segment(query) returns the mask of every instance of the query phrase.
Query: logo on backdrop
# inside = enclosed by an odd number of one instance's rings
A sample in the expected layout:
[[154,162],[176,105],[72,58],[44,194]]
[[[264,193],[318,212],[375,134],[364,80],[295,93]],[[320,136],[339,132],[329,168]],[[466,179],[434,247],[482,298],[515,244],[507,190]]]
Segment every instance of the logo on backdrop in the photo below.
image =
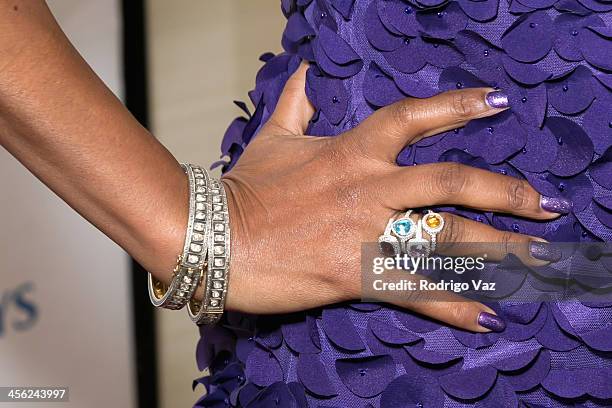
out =
[[16,287],[0,290],[0,338],[4,337],[16,332],[21,332],[29,330],[35,325],[38,319],[38,309],[36,305],[32,300],[32,294],[34,291],[34,283],[28,281]]

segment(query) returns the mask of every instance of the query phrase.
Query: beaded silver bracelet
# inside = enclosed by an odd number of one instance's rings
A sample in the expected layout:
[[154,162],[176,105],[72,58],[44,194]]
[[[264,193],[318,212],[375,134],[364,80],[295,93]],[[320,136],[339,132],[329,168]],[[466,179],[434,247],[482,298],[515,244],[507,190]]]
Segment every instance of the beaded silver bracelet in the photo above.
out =
[[210,226],[211,210],[209,200],[209,187],[210,179],[206,170],[198,166],[187,164],[180,164],[187,175],[189,182],[189,214],[185,240],[182,255],[178,257],[170,285],[166,285],[155,278],[149,273],[148,280],[148,286],[150,299],[154,306],[175,310],[183,308],[193,296],[204,274],[204,268],[208,248],[207,239],[210,234]]
[[192,298],[188,305],[188,313],[193,322],[199,325],[204,324],[208,325],[217,323],[223,314],[229,276],[230,248],[230,233],[229,218],[225,188],[219,180],[210,179],[210,200],[212,212],[210,220],[211,232],[208,238],[208,261],[205,273],[205,288],[204,299],[200,302]]

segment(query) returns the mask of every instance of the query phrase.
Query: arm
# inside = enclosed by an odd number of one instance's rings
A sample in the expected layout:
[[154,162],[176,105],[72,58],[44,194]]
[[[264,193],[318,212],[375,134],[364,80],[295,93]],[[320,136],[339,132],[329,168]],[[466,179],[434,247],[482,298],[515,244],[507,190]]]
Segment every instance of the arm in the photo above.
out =
[[[335,137],[311,137],[303,135],[314,111],[304,92],[307,64],[303,64],[289,79],[272,116],[223,180],[227,189],[232,238],[231,278],[227,298],[227,308],[252,313],[285,313],[358,298],[361,294],[361,242],[375,242],[389,221],[407,209],[453,205],[505,213],[540,220],[551,220],[572,208],[568,199],[543,197],[523,180],[455,163],[443,163],[398,167],[395,159],[402,148],[423,138],[466,125],[468,121],[498,114],[508,108],[508,99],[502,92],[487,88],[464,88],[424,99],[406,98],[373,113],[358,126]],[[123,248],[159,279],[168,281],[177,255],[181,252],[187,216],[187,182],[181,168],[168,151],[143,129],[86,65],[66,39],[41,0],[0,1],[0,143],[58,195]],[[551,250],[540,238],[507,232],[452,214],[444,214],[445,224],[437,239],[441,244],[458,242],[501,243],[489,259],[503,259],[511,244],[520,244],[519,258],[531,265],[542,265],[552,260]],[[450,294],[420,301],[422,294],[414,293],[414,297],[391,298],[390,302],[455,326],[481,332],[503,329],[503,324],[490,308],[475,302],[460,302]]]
[[140,125],[95,74],[68,41],[51,14],[43,0],[2,0],[0,6],[0,143],[45,184],[78,212],[129,253],[150,272],[162,279],[169,278],[177,256],[181,252],[187,215],[187,180],[177,161],[149,132]]

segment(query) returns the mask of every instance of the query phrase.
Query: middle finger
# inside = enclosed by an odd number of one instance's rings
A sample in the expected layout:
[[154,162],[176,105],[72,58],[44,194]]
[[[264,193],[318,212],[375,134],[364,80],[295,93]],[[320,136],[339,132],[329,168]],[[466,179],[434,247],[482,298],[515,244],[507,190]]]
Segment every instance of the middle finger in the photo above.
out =
[[416,208],[440,205],[458,205],[481,210],[507,213],[535,219],[548,220],[569,212],[572,208],[572,202],[562,197],[546,197],[537,192],[527,181],[457,163],[446,162],[405,167],[399,167],[386,177],[382,183],[383,195],[386,200],[385,204],[394,209]]

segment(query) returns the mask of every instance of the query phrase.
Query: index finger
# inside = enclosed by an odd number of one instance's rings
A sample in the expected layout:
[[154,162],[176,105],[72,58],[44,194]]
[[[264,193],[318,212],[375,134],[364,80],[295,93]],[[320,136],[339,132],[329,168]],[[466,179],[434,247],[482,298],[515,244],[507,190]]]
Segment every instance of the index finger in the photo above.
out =
[[407,98],[380,109],[365,120],[355,129],[342,135],[351,143],[351,139],[366,152],[393,162],[402,148],[425,137],[463,126],[469,121],[474,119],[491,116],[504,110],[508,107],[508,97],[504,92],[489,88],[468,88],[459,90],[448,91],[429,98],[420,99],[414,98]]

